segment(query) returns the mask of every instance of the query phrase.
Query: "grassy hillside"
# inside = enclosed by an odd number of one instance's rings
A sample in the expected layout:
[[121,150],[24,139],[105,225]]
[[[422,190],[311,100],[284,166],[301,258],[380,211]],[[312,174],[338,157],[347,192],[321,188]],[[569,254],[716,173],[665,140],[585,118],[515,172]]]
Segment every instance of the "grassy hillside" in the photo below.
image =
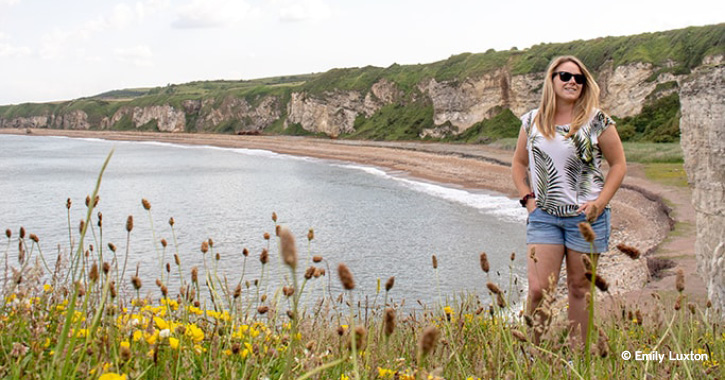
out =
[[[280,113],[285,116],[290,93],[303,91],[315,95],[338,91],[356,90],[365,93],[379,80],[386,79],[396,84],[403,92],[403,102],[386,106],[369,118],[359,117],[355,124],[356,132],[341,137],[369,139],[415,139],[422,129],[432,127],[432,106],[423,99],[417,85],[429,79],[457,82],[505,68],[515,75],[544,71],[553,56],[565,54],[574,54],[596,73],[609,62],[615,66],[637,62],[650,63],[656,68],[650,80],[655,80],[660,73],[686,74],[702,63],[704,56],[725,52],[725,24],[715,25],[620,37],[607,37],[584,41],[539,44],[525,50],[489,51],[482,53],[463,53],[435,63],[414,65],[392,65],[386,68],[370,67],[334,69],[324,73],[286,76],[238,81],[201,81],[161,87],[116,90],[90,97],[67,102],[0,106],[0,118],[8,119],[41,115],[61,115],[74,110],[83,110],[88,114],[91,125],[97,126],[104,117],[110,117],[122,106],[143,106],[168,104],[178,108],[187,100],[206,100],[203,111],[218,107],[228,97],[242,98],[254,106],[265,96],[272,95],[280,99]],[[676,93],[647,100],[640,115],[618,120],[624,140],[665,142],[679,140],[679,100]],[[460,136],[443,138],[448,141],[483,142],[509,136],[517,130],[518,121],[509,110],[501,110],[493,119],[482,121]],[[307,134],[300,126],[284,129],[280,120],[269,127],[267,133],[284,133]],[[244,121],[232,121],[213,127],[213,132],[234,132]],[[660,84],[655,92],[664,92],[678,85],[674,82],[667,84]],[[132,128],[129,119],[115,126],[120,129]],[[188,115],[186,124],[193,125],[197,115]]]

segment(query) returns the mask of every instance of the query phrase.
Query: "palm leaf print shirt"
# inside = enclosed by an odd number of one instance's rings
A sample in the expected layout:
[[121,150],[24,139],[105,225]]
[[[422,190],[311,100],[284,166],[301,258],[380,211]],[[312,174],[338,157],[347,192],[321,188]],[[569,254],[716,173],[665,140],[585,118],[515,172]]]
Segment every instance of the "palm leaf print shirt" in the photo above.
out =
[[613,120],[599,110],[593,110],[593,115],[571,138],[565,138],[570,129],[569,125],[557,125],[554,138],[548,139],[541,134],[533,120],[538,110],[534,109],[521,117],[522,124],[527,136],[527,147],[529,158],[529,166],[532,186],[535,194],[537,207],[554,216],[576,216],[579,205],[597,199],[604,185],[604,177],[600,167],[603,156],[598,143],[598,138],[607,127],[614,124]]

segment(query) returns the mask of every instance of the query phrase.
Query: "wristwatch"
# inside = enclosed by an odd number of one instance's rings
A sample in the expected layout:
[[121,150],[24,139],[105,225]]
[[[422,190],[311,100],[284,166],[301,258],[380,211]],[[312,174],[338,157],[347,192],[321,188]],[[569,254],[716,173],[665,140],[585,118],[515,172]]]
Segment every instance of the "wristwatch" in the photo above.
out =
[[535,194],[532,192],[523,196],[520,200],[520,202],[521,206],[525,208],[528,200],[531,199],[535,199]]

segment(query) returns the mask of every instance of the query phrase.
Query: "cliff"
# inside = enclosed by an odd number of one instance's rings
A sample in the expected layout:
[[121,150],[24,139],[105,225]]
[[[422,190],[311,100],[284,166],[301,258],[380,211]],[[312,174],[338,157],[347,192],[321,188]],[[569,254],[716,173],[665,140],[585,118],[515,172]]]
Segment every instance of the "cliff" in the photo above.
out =
[[699,271],[707,287],[708,297],[722,313],[725,309],[725,92],[725,66],[720,59],[719,65],[701,68],[683,83],[681,92],[682,112],[681,126],[682,130],[681,143],[685,160],[685,167],[692,190],[692,201],[696,214],[697,236],[695,247]]
[[[682,82],[701,67],[723,61],[725,24],[625,37],[611,37],[560,44],[543,44],[521,51],[489,52],[478,54],[464,53],[439,62],[423,65],[337,69],[322,74],[251,81],[225,82],[199,82],[149,90],[128,90],[68,102],[38,105],[32,104],[0,107],[0,128],[35,128],[149,130],[167,132],[203,132],[233,133],[245,131],[290,134],[317,134],[382,139],[454,138],[507,110],[518,116],[538,105],[545,67],[553,56],[565,54],[577,55],[592,69],[602,90],[602,109],[618,119],[625,138],[644,136],[662,138],[658,124],[672,124],[664,141],[678,139],[679,99]],[[508,128],[502,137],[515,137],[518,127],[516,121],[509,121]],[[661,116],[664,108],[671,109],[666,117]],[[667,107],[655,102],[666,99]]]

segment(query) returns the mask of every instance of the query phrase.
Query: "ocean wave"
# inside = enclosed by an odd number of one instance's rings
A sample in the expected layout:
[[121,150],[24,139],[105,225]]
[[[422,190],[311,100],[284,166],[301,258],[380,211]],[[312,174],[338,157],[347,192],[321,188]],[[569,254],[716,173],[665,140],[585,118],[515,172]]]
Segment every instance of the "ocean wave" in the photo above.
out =
[[406,188],[438,198],[443,199],[477,209],[486,214],[495,216],[508,221],[521,222],[525,221],[527,216],[525,210],[520,207],[516,201],[502,195],[492,194],[484,192],[475,192],[407,178],[387,172],[378,168],[367,166],[351,164],[342,164],[337,166],[349,169],[358,170],[376,176],[399,182]]

